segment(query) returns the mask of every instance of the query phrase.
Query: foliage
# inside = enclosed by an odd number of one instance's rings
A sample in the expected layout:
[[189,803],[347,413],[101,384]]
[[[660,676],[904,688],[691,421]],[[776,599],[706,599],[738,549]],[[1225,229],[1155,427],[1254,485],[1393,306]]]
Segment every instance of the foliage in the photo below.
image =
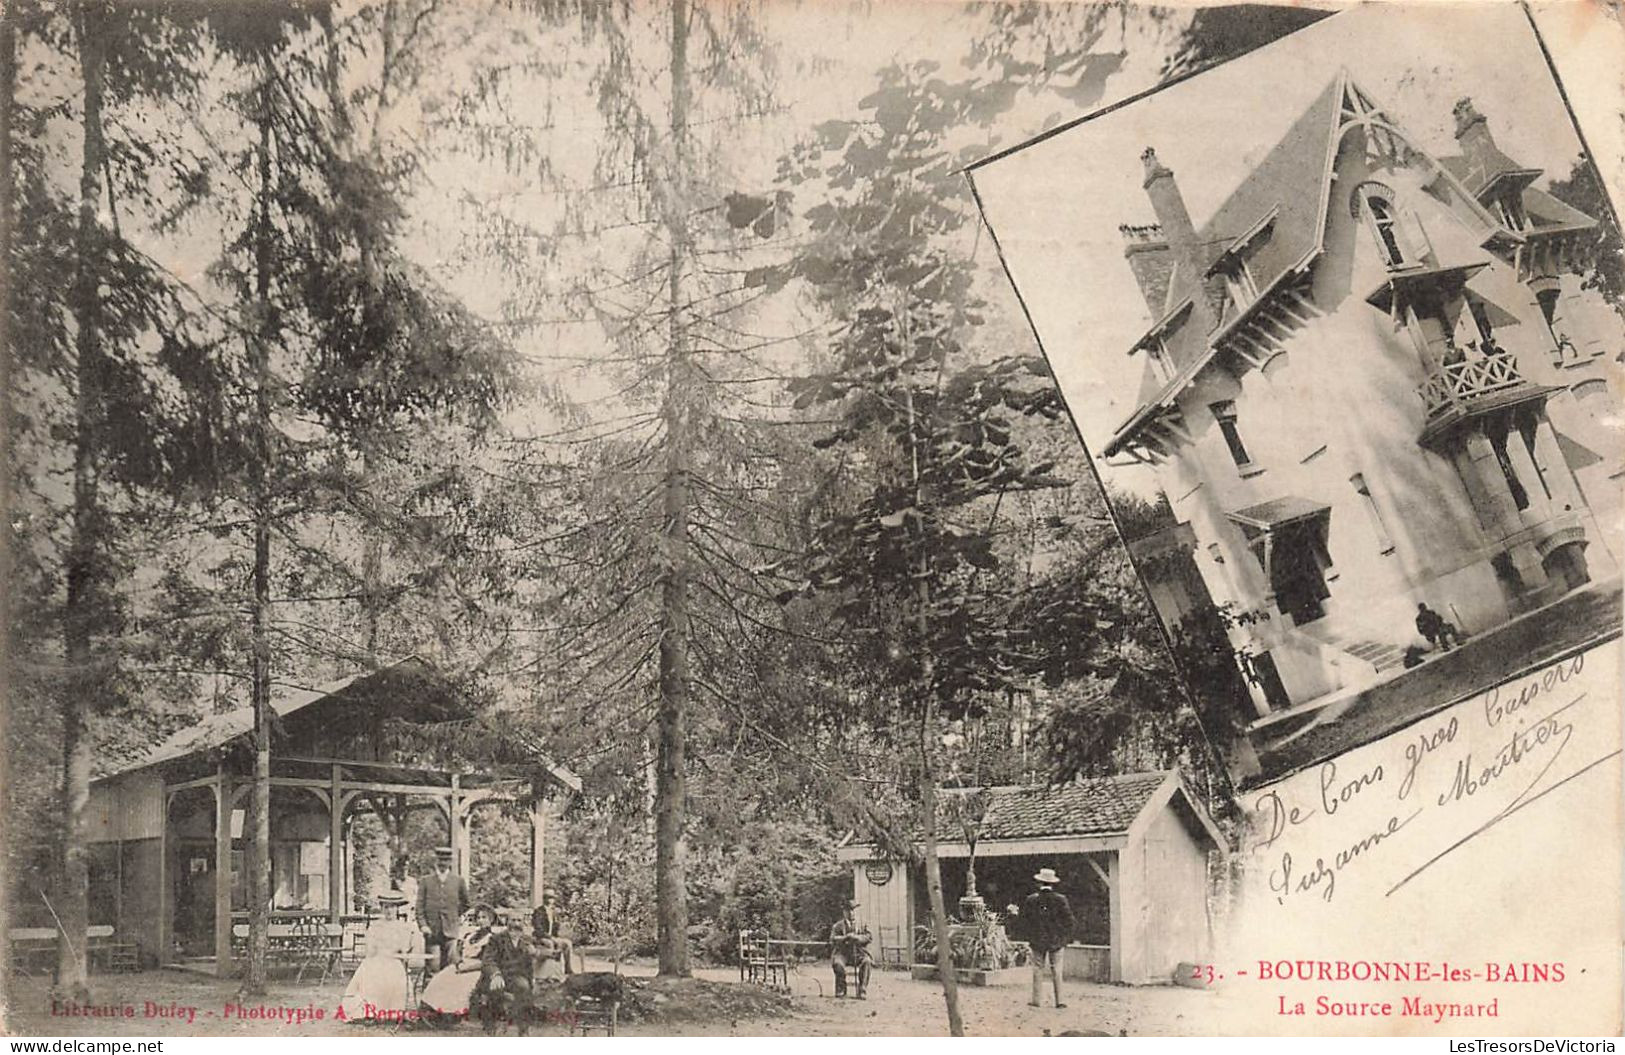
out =
[[1597,290],[1615,311],[1625,315],[1625,243],[1615,222],[1613,210],[1595,167],[1587,157],[1578,158],[1565,178],[1552,181],[1547,189],[1553,196],[1599,221],[1591,237],[1591,257],[1583,278],[1582,288]]
[[[968,920],[952,922],[950,932],[951,959],[954,966],[961,969],[999,970],[1022,965],[1025,948],[1009,940],[1001,915],[990,911],[981,911]],[[937,941],[932,928],[917,927],[914,934],[913,955],[915,963],[933,963],[937,957]]]
[[[127,757],[179,725],[214,712],[414,651],[431,657],[485,717],[458,729],[401,730],[393,745],[431,759],[501,754],[502,743],[541,743],[588,783],[547,862],[583,941],[645,950],[663,933],[662,967],[681,971],[687,916],[705,921],[720,953],[745,919],[811,938],[825,932],[851,879],[833,858],[833,840],[855,830],[909,860],[937,784],[968,787],[1190,753],[1186,727],[1093,482],[980,228],[959,167],[992,148],[995,126],[1035,99],[1091,107],[1124,62],[1130,12],[1118,6],[1007,4],[968,8],[941,60],[888,62],[857,110],[813,126],[768,187],[755,158],[773,158],[804,112],[773,96],[782,63],[810,61],[773,50],[758,5],[275,1],[250,5],[14,4],[24,68],[12,117],[14,234],[8,230],[9,478],[18,499],[9,534],[10,756],[27,760],[8,843],[74,844],[42,758]],[[392,834],[377,817],[356,822],[360,892],[421,870],[442,835],[421,811]],[[481,813],[472,876],[484,897],[523,901],[529,840],[511,817]],[[62,664],[64,624],[72,609],[95,664]],[[100,65],[102,115],[89,120],[86,71]],[[72,719],[81,700],[96,720],[77,741]]]
[[1197,8],[1183,31],[1177,48],[1165,58],[1163,68],[1165,77],[1187,74],[1240,56],[1326,17],[1332,10],[1307,7],[1271,4],[1236,4]]

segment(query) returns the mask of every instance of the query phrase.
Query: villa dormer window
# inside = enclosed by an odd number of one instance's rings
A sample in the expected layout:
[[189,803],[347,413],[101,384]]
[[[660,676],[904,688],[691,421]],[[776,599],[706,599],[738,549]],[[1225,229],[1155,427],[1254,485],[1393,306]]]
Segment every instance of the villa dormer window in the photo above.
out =
[[1159,336],[1154,343],[1147,348],[1147,353],[1155,374],[1160,381],[1166,383],[1172,379],[1171,361],[1165,341]]
[[1245,259],[1236,259],[1223,273],[1229,295],[1238,312],[1251,305],[1258,295],[1257,286]]
[[1501,198],[1497,203],[1497,211],[1504,226],[1508,229],[1514,231],[1521,231],[1527,227],[1527,217],[1522,204],[1521,194],[1513,194]]
[[1400,244],[1397,227],[1397,222],[1393,215],[1392,204],[1385,199],[1373,196],[1367,200],[1367,211],[1383,252],[1385,263],[1390,267],[1398,267],[1406,263],[1405,253]]
[[1239,429],[1235,402],[1231,401],[1223,401],[1210,405],[1210,409],[1218,426],[1229,453],[1236,466],[1245,473],[1254,467],[1252,460],[1243,442]]
[[1360,185],[1355,189],[1351,204],[1353,212],[1363,216],[1376,241],[1381,256],[1386,267],[1393,269],[1418,266],[1424,263],[1421,253],[1396,207],[1392,190],[1381,183],[1368,182]]

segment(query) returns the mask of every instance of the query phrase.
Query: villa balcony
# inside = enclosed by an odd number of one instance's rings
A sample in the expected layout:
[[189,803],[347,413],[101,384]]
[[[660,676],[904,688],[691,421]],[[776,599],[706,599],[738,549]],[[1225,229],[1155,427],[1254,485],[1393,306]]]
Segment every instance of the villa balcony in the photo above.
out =
[[1471,417],[1525,401],[1544,397],[1551,389],[1528,382],[1518,369],[1516,358],[1509,352],[1498,349],[1492,353],[1443,366],[1428,376],[1418,390],[1425,407],[1424,443],[1448,431],[1456,424]]

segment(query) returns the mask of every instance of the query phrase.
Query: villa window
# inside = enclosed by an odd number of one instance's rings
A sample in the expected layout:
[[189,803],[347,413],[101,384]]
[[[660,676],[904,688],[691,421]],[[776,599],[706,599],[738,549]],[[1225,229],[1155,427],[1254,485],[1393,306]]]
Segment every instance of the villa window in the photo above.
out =
[[1365,198],[1365,211],[1377,240],[1385,264],[1390,268],[1403,266],[1410,262],[1403,246],[1397,218],[1391,201],[1379,195],[1371,194]]
[[1395,548],[1381,512],[1362,474],[1352,475],[1350,482],[1361,499],[1377,539],[1380,552],[1384,554],[1391,553]]
[[1517,509],[1521,511],[1527,509],[1530,503],[1528,494],[1517,474],[1510,458],[1507,447],[1508,435],[1505,430],[1496,430],[1490,434],[1489,438],[1499,466]]
[[1351,215],[1364,220],[1375,241],[1385,266],[1390,269],[1412,268],[1425,264],[1429,245],[1414,213],[1402,213],[1396,202],[1395,192],[1389,187],[1376,181],[1367,181],[1355,187],[1349,198]]
[[1546,467],[1542,465],[1541,457],[1537,451],[1535,434],[1539,421],[1531,415],[1524,415],[1518,425],[1518,431],[1534,467],[1538,481],[1548,502],[1553,498],[1549,484]]
[[1561,291],[1556,285],[1539,290],[1536,295],[1540,307],[1545,321],[1549,327],[1555,324],[1556,310]]
[[1468,297],[1467,302],[1480,339],[1480,346],[1487,353],[1495,347],[1493,335],[1493,326],[1488,314],[1488,308],[1484,302],[1473,297]]
[[1172,377],[1171,363],[1165,341],[1159,336],[1154,346],[1147,349],[1147,354],[1155,374],[1162,382],[1167,383]]
[[1252,462],[1240,435],[1234,401],[1224,401],[1210,405],[1210,409],[1220,430],[1232,459],[1238,468],[1247,469],[1252,467]]
[[1245,260],[1235,260],[1223,273],[1231,300],[1238,312],[1252,304],[1257,298],[1258,292],[1256,283]]
[[1526,215],[1524,211],[1521,196],[1507,196],[1498,201],[1498,213],[1503,223],[1509,230],[1518,231],[1523,230],[1527,225]]
[[1546,288],[1538,289],[1536,297],[1552,343],[1554,365],[1561,365],[1569,358],[1577,357],[1572,344],[1555,328],[1561,291],[1556,285]]

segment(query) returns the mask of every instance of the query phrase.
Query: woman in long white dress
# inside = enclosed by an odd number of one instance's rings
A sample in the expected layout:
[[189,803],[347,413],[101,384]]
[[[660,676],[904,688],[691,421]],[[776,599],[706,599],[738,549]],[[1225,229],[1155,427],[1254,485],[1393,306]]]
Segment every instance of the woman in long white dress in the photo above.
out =
[[444,1016],[462,1016],[467,1014],[473,991],[480,979],[481,962],[479,958],[491,934],[491,928],[495,921],[495,914],[489,906],[482,904],[473,908],[474,929],[462,942],[457,961],[438,971],[424,988],[419,1001],[421,1007],[431,1013]]
[[341,1009],[350,1021],[398,1021],[408,1008],[409,983],[403,955],[422,951],[422,935],[404,919],[405,900],[403,895],[392,891],[381,895],[378,899],[383,916],[369,924],[365,934],[367,956],[361,961],[340,1002]]

